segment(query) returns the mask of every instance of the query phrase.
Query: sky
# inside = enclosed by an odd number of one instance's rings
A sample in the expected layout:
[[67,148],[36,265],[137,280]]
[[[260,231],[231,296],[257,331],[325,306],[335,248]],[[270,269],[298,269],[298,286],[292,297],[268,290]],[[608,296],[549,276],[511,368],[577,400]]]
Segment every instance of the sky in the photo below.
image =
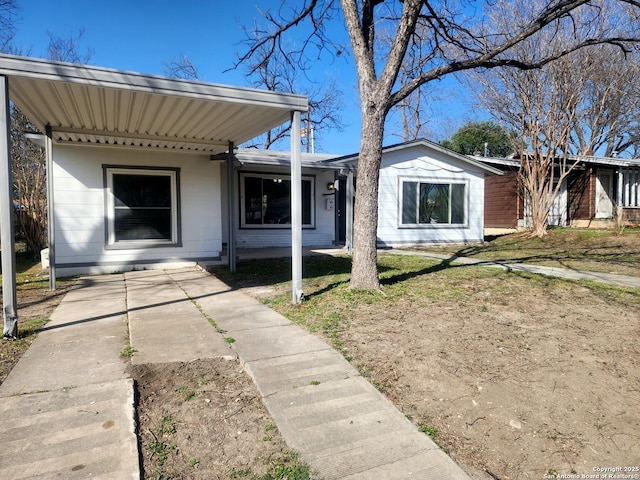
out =
[[[16,34],[12,43],[28,56],[46,57],[50,34],[55,37],[68,37],[84,31],[78,52],[83,55],[88,49],[92,52],[90,63],[97,66],[164,76],[166,63],[185,56],[196,66],[201,81],[244,87],[250,85],[243,68],[233,69],[238,54],[245,51],[241,42],[245,38],[242,26],[249,26],[261,17],[257,5],[264,10],[270,7],[277,8],[282,0],[235,0],[230,2],[218,0],[17,0],[20,7],[15,23]],[[341,130],[319,132],[316,144],[316,152],[347,154],[359,151],[360,119],[355,68],[349,55],[318,62],[312,73],[313,82],[335,81],[344,95],[341,114],[344,126]],[[435,142],[449,137],[463,123],[476,117],[464,88],[452,79],[438,81],[433,87],[442,100],[433,103],[431,115]],[[385,144],[397,143],[402,140],[394,134],[394,121],[388,122]],[[340,21],[331,26],[333,35],[342,39],[347,39],[344,26]]]

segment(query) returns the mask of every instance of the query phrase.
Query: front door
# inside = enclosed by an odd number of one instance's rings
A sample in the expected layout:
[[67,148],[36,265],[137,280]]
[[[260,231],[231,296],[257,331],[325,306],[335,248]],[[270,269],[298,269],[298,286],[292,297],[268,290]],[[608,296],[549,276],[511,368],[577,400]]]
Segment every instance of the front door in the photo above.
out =
[[346,177],[340,177],[338,189],[336,193],[336,245],[345,245],[346,239]]
[[613,218],[613,213],[612,188],[613,184],[613,172],[610,170],[598,170],[596,176],[596,207],[595,218]]
[[[548,226],[566,226],[567,218],[567,188],[566,179],[564,179],[558,190],[557,194],[554,198],[548,214]],[[553,186],[555,191],[559,182],[556,179]]]

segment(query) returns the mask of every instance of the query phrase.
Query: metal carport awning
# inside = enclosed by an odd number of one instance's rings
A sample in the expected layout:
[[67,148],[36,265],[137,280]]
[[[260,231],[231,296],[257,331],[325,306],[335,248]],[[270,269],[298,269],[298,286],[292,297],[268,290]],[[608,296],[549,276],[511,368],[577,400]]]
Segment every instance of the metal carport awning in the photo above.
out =
[[308,102],[304,96],[242,88],[126,72],[95,67],[54,62],[30,58],[0,55],[0,74],[9,78],[9,97],[43,133],[47,125],[51,126],[54,142],[76,142],[97,144],[164,148],[198,152],[219,153],[227,150],[229,142],[239,145],[277,126],[290,121],[291,112],[308,110]]
[[[8,114],[10,100],[34,123],[39,130],[49,136],[49,144],[79,144],[118,148],[136,148],[170,150],[185,152],[216,154],[228,151],[230,145],[239,145],[286,122],[292,122],[291,161],[292,179],[300,175],[293,170],[300,167],[300,113],[309,110],[306,96],[198,82],[103,68],[0,54],[0,87],[2,91],[0,119],[0,155],[2,183],[9,186],[0,190],[0,226],[4,248],[13,229],[11,185],[11,167],[9,137],[10,120]],[[15,260],[12,249],[2,248],[4,318],[15,316]],[[296,225],[292,225],[293,263],[297,262],[295,245],[302,242]],[[5,319],[5,335],[10,334]],[[294,289],[298,282],[294,277]],[[295,265],[294,276],[298,269]]]

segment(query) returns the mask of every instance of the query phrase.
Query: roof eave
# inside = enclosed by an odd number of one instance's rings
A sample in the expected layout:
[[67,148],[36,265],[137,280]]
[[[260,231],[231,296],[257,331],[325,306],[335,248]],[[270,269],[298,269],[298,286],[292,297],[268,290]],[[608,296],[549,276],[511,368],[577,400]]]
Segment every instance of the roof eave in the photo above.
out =
[[[442,146],[425,139],[416,140],[388,146],[382,149],[383,154],[415,147],[420,146],[442,153],[474,166],[482,170],[486,173],[497,175],[502,175],[502,171],[498,169],[482,163],[468,156],[457,153]],[[331,162],[346,164],[357,164],[359,157],[359,153],[356,153],[334,159]]]

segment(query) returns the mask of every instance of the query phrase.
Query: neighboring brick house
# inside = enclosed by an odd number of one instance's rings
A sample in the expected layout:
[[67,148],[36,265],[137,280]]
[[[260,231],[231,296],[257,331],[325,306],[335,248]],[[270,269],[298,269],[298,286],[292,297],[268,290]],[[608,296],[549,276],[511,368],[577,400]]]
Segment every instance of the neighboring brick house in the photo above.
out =
[[[578,164],[565,180],[553,205],[549,221],[550,225],[590,228],[604,228],[614,226],[616,219],[616,215],[619,205],[623,221],[628,224],[640,224],[640,161],[614,158],[586,156],[578,159]],[[515,159],[473,157],[477,160],[504,171],[502,176],[494,176],[485,178],[485,228],[525,228],[528,224],[525,197],[518,181],[519,160]]]

